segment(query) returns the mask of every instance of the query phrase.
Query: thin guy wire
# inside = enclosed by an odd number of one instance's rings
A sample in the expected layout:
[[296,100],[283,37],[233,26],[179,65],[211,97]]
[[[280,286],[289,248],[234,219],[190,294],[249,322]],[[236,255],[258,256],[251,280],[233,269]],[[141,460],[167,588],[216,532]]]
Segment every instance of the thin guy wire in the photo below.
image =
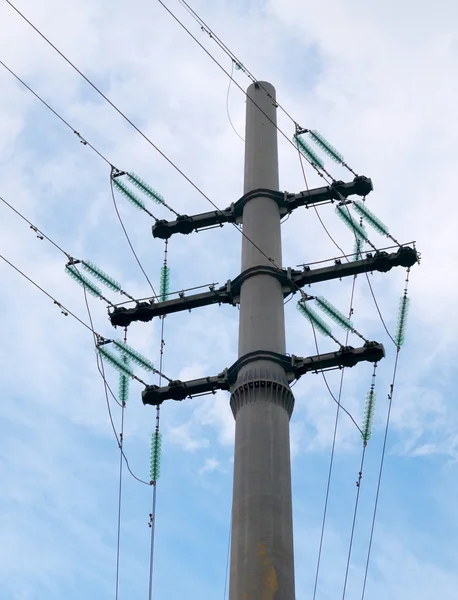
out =
[[[397,346],[396,354],[393,371],[393,375],[388,396],[389,402],[381,458],[379,472],[376,495],[373,514],[369,544],[366,562],[364,579],[361,600],[364,600],[369,565],[373,540],[379,497],[385,457],[388,432],[389,428],[394,392],[398,366],[399,356],[401,347]],[[404,294],[407,295],[407,291],[409,280],[410,269],[407,270],[406,284],[404,290]]]
[[156,299],[158,297],[154,288],[135,251],[132,244],[119,212],[115,196],[113,187],[113,183],[111,173],[110,175],[110,187],[112,199],[116,214],[123,231],[129,246],[136,261],[143,274],[149,285]]
[[[315,600],[316,596],[321,558],[325,527],[326,521],[330,487],[335,449],[336,437],[340,412],[340,405],[343,387],[345,368],[343,368],[341,374],[336,414],[334,426],[333,437],[329,469],[327,483],[321,531],[317,564],[313,595],[313,600]],[[354,291],[355,293],[356,275],[353,279],[349,311],[349,318],[351,318],[353,311]],[[349,334],[350,332],[347,330],[345,345],[348,345]]]
[[243,143],[245,141],[236,129],[233,123],[230,115],[229,104],[229,98],[230,90],[233,80],[234,69],[235,65],[233,61],[231,70],[230,79],[228,86],[226,98],[226,108],[228,119],[232,128],[234,132],[239,138]]

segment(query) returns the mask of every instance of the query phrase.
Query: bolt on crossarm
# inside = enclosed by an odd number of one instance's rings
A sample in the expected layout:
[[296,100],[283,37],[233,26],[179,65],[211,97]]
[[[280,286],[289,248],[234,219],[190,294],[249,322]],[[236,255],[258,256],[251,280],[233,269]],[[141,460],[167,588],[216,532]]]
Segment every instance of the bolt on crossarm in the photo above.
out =
[[[294,403],[294,399],[283,368],[276,362],[264,359],[250,362],[240,369],[235,385],[231,388],[231,407],[236,420],[229,600],[262,600],[275,597],[291,600],[295,599],[289,425]],[[262,82],[262,86],[255,83],[248,88],[246,130],[244,194],[259,188],[260,193],[245,203],[243,210],[242,271],[262,265],[273,266],[266,256],[281,268],[282,259],[280,215],[278,204],[270,198],[262,195],[261,189],[279,190],[278,161],[275,96],[275,89],[268,83]],[[251,277],[243,282],[240,292],[239,359],[251,352],[264,351],[285,354],[285,326],[282,285],[274,275],[266,273]]]

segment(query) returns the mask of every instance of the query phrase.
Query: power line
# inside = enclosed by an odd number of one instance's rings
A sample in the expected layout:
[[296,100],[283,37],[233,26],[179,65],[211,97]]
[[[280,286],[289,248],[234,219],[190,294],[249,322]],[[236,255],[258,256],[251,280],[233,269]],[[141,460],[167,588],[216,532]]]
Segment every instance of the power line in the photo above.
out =
[[[22,13],[8,0],[6,2],[47,42],[76,72],[121,115],[153,148],[181,175],[219,212],[222,212],[216,204],[163,152],[159,148],[153,141],[137,127],[134,122],[130,119],[81,71]],[[225,73],[229,75],[222,65],[212,56],[161,0],[157,0],[177,22],[183,27]],[[256,244],[234,223],[231,224],[274,266],[278,269],[281,268]],[[254,101],[246,93],[237,82],[233,81],[241,90],[247,96],[286,139],[296,148],[292,141],[278,127]],[[337,402],[327,383],[324,373],[322,373],[324,380],[333,399]],[[311,163],[310,164],[325,181],[326,177]],[[300,293],[304,294],[291,278],[290,280]],[[342,408],[350,417],[358,428],[359,428],[355,421],[344,407]]]
[[363,447],[360,469],[358,475],[357,486],[357,490],[354,510],[350,540],[348,553],[346,567],[344,583],[342,596],[342,600],[345,599],[349,568],[350,564],[353,541],[357,515],[358,509],[362,475],[364,463],[366,448],[366,444]]
[[124,415],[125,407],[123,403],[121,410],[120,452],[119,473],[118,498],[117,534],[117,541],[116,564],[116,581],[115,588],[116,600],[118,600],[119,588],[119,578],[120,556],[121,521],[122,495],[122,485],[123,463],[122,451],[124,430]]
[[40,230],[28,219],[18,210],[14,207],[1,196],[0,195],[0,200],[30,226],[30,227],[38,236],[41,239],[45,238],[49,242],[63,254],[65,255],[68,260],[72,260],[74,258],[48,236]]
[[[378,506],[386,449],[388,433],[390,422],[394,392],[397,374],[400,350],[402,346],[398,345],[397,346],[396,354],[394,363],[392,379],[389,390],[388,397],[389,402],[382,449],[377,486],[376,496],[374,506],[369,543],[365,568],[365,572],[361,600],[364,600],[369,566],[373,541],[374,532]],[[410,269],[407,269],[404,291],[404,297],[407,297],[407,293],[409,281]]]
[[62,122],[79,138],[82,144],[89,147],[101,158],[110,166],[112,166],[109,160],[87,140],[68,122],[52,107],[22,79],[11,69],[2,61],[0,61],[0,65],[1,65],[12,75],[29,91],[43,104]]
[[[360,433],[362,433],[361,429],[356,421],[349,411],[341,404],[340,400],[336,398],[331,389],[324,372],[321,368],[320,372],[325,383],[325,385],[331,397],[340,409],[344,411],[354,424]],[[321,355],[319,349],[316,332],[315,325],[311,321],[312,330],[314,338],[315,345],[318,357],[322,356]]]
[[[120,450],[119,478],[118,489],[118,504],[117,527],[116,571],[115,582],[115,598],[118,600],[119,594],[119,578],[120,556],[121,521],[122,497],[122,484],[123,462],[123,447],[124,425],[124,416],[125,404],[123,400],[121,404],[115,397],[117,404],[121,406],[121,429],[119,439],[116,435],[117,442]],[[88,315],[92,329],[93,327],[93,321],[86,290],[87,289],[83,288],[85,302]],[[103,361],[101,367],[99,365],[99,351],[96,355],[98,369],[105,385],[105,393],[107,389],[106,379],[104,370]],[[111,410],[108,402],[109,415],[116,436],[114,425],[111,414]],[[95,349],[97,350],[97,339],[95,335],[93,336]],[[124,343],[126,340],[127,328],[125,328]]]
[[[157,0],[161,5],[170,15],[188,34],[224,73],[229,77],[231,77],[230,73],[220,63],[203,45],[172,11],[165,4],[162,0]],[[240,85],[237,81],[233,80],[234,83],[246,97],[250,101],[251,101],[277,130],[293,147],[296,151],[296,146],[293,142],[261,108],[247,93]],[[334,178],[322,166],[321,172],[311,160],[306,159],[315,170],[318,175],[326,181],[330,186],[330,182],[326,178],[327,175],[333,182]],[[265,87],[260,83],[253,79],[253,83],[266,92],[267,96],[271,98],[277,107],[278,104],[267,91]],[[301,128],[294,121],[296,128]]]
[[392,403],[397,372],[398,363],[400,348],[398,347],[395,360],[392,381],[390,385],[390,390],[388,396],[389,402],[383,443],[381,459],[378,478],[376,495],[372,520],[370,537],[367,556],[365,570],[364,580],[361,600],[364,600],[369,565],[373,540],[379,497],[386,449],[387,439],[390,421],[392,407]]
[[[259,85],[262,90],[266,93],[268,97],[271,97],[267,89],[263,85],[245,65],[222,41],[190,5],[184,0],[178,0],[180,3],[196,21],[200,26],[202,31],[208,34],[211,39],[219,46],[239,69],[246,74],[251,81]],[[296,120],[291,115],[276,99],[275,102],[276,106],[287,116],[294,125],[296,129],[300,128]],[[357,173],[344,162],[341,164],[350,171],[353,175],[357,176]],[[313,163],[309,163],[313,166]],[[245,93],[244,90],[241,91]]]
[[[34,231],[40,240],[46,239],[50,243],[64,255],[72,266],[76,268],[76,264],[80,263],[84,263],[84,261],[77,259],[70,254],[29,220],[29,219],[1,196],[0,197],[0,201],[4,203],[9,208],[24,221],[29,225],[30,229]],[[135,299],[121,288],[120,293],[129,298],[129,301],[135,301]],[[113,308],[115,305],[101,294],[100,298]]]
[[29,277],[21,270],[8,260],[7,258],[0,254],[0,258],[41,291],[44,294],[53,301],[54,304],[58,306],[61,310],[62,314],[66,316],[70,315],[86,328],[94,334],[98,335],[91,327],[63,305],[58,301],[38,284]]
[[[121,411],[121,429],[119,438],[120,440],[120,451],[119,474],[118,497],[117,535],[116,569],[116,583],[115,587],[116,593],[116,600],[118,600],[119,592],[119,581],[120,559],[121,522],[122,498],[123,467],[123,458],[124,430],[125,408],[125,402],[122,398]],[[127,343],[127,326],[124,332],[124,343]],[[123,376],[121,373],[120,375],[121,379]]]
[[[222,213],[221,209],[168,157],[111,101],[97,86],[93,83],[32,23],[8,0],[6,0],[9,5],[69,64],[72,68],[84,78],[86,82],[110,104],[143,138],[165,158],[174,169],[178,172],[220,213]],[[250,239],[236,223],[231,223],[241,234],[250,243],[277,269],[281,269],[261,248]],[[250,99],[283,136],[292,144],[291,140],[285,135],[262,109],[247,95]],[[166,6],[159,0],[158,0],[164,7],[188,32],[196,41],[200,45],[198,41]],[[290,279],[293,286],[302,294],[302,290],[298,287],[292,279]],[[321,177],[325,178],[316,168],[312,163],[310,163],[317,171]],[[227,73],[223,67],[212,57],[213,60]],[[247,93],[240,87],[245,94]],[[204,48],[207,53],[209,52]]]
[[[322,523],[316,572],[313,595],[313,600],[315,600],[316,596],[319,574],[324,535],[329,497],[331,479],[333,466],[337,431],[341,405],[340,405],[343,387],[345,368],[343,368],[341,374],[338,396],[338,401],[335,420],[334,424],[333,437],[328,475]],[[349,314],[349,318],[351,318],[353,311],[353,305],[356,280],[356,276],[354,276],[353,281],[350,301]],[[345,345],[348,345],[349,331],[347,331],[346,336]]]
[[[108,99],[107,100],[115,109],[121,115],[151,144],[188,182],[215,208],[218,213],[222,214],[221,209],[180,169],[142,132]],[[259,246],[252,241],[241,229],[236,223],[231,223],[239,232],[250,243],[274,266],[279,269],[275,262],[262,251]],[[56,50],[85,80],[105,98],[105,95],[76,68],[57,48]],[[6,0],[40,35],[44,39],[55,49],[54,45],[31,23],[8,0]],[[152,218],[155,218],[148,210],[144,209]],[[107,161],[111,168],[115,168],[112,164]],[[74,129],[69,125],[70,128],[76,133]],[[58,115],[57,115],[62,121],[63,119]],[[27,85],[26,87],[32,91]],[[53,110],[56,115],[57,113]],[[295,283],[291,280],[293,284]]]
[[[152,141],[145,133],[98,88],[87,76],[50,41],[10,0],[5,0],[23,20],[27,22],[67,63],[107,102],[124,119],[179,173],[204,197],[208,199],[199,187],[155,144]],[[223,71],[227,76],[231,76],[228,72],[197,39],[162,1],[163,0],[157,0],[164,8],[212,59]],[[251,100],[276,128],[295,149],[296,147],[292,141],[265,113],[252,99]],[[318,175],[330,183],[319,169],[310,161],[311,166],[315,169]],[[249,98],[245,91],[235,80],[235,85]],[[323,172],[334,181],[332,176],[323,168]]]
[[[219,212],[222,212],[217,205],[186,175],[167,155],[160,150],[158,146],[134,124],[96,85],[71,61],[18,9],[9,0],[5,0],[43,39],[98,93],[154,148],[158,153],[178,172]],[[221,69],[229,76],[231,76],[218,61],[212,56],[164,3],[160,0],[158,1],[169,13],[188,33],[204,50]],[[241,90],[273,124],[280,133],[296,148],[292,141],[278,127],[242,88],[235,80],[234,82]],[[264,256],[277,268],[279,268],[272,259],[265,254],[253,241],[249,239],[235,223],[232,223],[237,230]],[[326,180],[323,175],[312,162],[308,161],[318,174]],[[112,168],[113,166],[109,163]]]
[[[43,288],[7,259],[7,258],[0,254],[0,258],[15,270],[22,276],[31,283],[50,299],[61,309],[62,314],[66,316],[70,315],[75,319],[99,339],[105,339],[101,335],[96,332],[93,328],[86,323],[57,300]],[[132,375],[132,378],[143,384],[141,385],[147,386],[146,382],[145,382],[136,375]],[[156,374],[159,371],[155,370]]]
[[[153,489],[152,507],[150,517],[151,536],[150,545],[149,578],[149,589],[148,600],[152,600],[154,564],[154,557],[156,522],[157,488],[157,480],[152,481]],[[161,297],[165,296],[168,290],[168,278],[167,274],[168,264],[168,240],[165,240],[164,247],[164,255],[161,279]],[[161,319],[161,331],[160,348],[159,369],[162,373],[163,367],[165,341],[164,337],[165,325],[165,314]],[[156,439],[160,434],[160,405],[156,405],[156,422],[155,433]],[[159,386],[161,385],[162,377],[160,373],[159,378]]]
[[[47,102],[36,92],[21,78],[3,62],[0,60],[0,64],[12,75],[45,106],[79,138],[82,144],[89,147],[110,166],[111,170],[115,170],[120,172],[103,154],[84,137],[68,122]],[[163,201],[160,203],[177,216],[180,214]],[[141,207],[141,209],[157,222],[158,219],[145,207]]]
[[[235,64],[239,65],[240,69],[246,74],[253,83],[258,83],[263,90],[267,92],[267,91],[257,79],[249,70],[242,61],[240,61],[237,57],[222,41],[197,13],[190,6],[185,0],[178,0],[184,6],[188,12],[196,21],[200,25],[202,30],[208,34]],[[297,123],[285,108],[281,104],[276,101],[277,107],[281,109],[284,114],[291,120],[294,125],[297,125]]]
[[147,136],[133,121],[110,100],[81,70],[56,47],[31,21],[8,0],[5,0],[17,13],[24,20],[65,60],[106,102],[127,122],[144,138],[146,142],[152,146],[196,191],[215,206],[200,188]]
[[[363,448],[360,467],[358,475],[358,479],[356,483],[357,487],[357,491],[354,510],[348,553],[346,567],[342,598],[344,600],[346,593],[349,569],[350,564],[357,515],[358,511],[359,501],[365,456],[369,431],[371,420],[370,409],[366,403],[366,410],[368,410],[366,421],[367,426],[363,426],[365,430],[365,434],[363,434]],[[368,398],[375,398],[375,383],[377,363],[374,363],[371,384]]]
[[365,273],[370,292],[373,300],[380,319],[383,326],[387,334],[396,347],[396,343],[392,335],[388,329],[385,321],[382,314],[375,296],[369,277],[367,273]]
[[[340,408],[347,414],[360,432],[362,433],[360,428],[356,421],[349,411],[345,407],[341,405],[340,396],[338,400],[333,393],[330,387],[324,372],[321,368],[321,371],[320,371],[326,387],[331,397],[337,405],[339,409]],[[307,191],[309,190],[307,178],[304,167],[301,153],[298,151],[299,158],[304,180]],[[320,355],[315,327],[312,320],[310,321],[312,328],[315,345],[318,356]],[[314,208],[317,215],[321,222],[322,222],[317,210],[315,206]],[[347,341],[348,339],[348,331],[347,333]],[[352,299],[353,297],[353,291],[352,293]],[[342,254],[344,252],[341,250]]]
[[[382,324],[387,334],[393,343],[396,345],[396,343],[393,337],[389,331],[380,309],[370,281],[369,277],[367,273],[365,273],[366,278],[370,291],[373,301]],[[348,257],[340,246],[335,240],[325,225],[322,219],[316,206],[314,206],[314,209],[319,221],[327,235],[332,242],[337,248],[340,251],[341,255],[339,258],[345,258],[349,263],[349,259]],[[301,167],[306,185],[306,189],[308,190],[307,178],[306,177],[301,153],[298,151]],[[348,208],[345,204],[347,210],[348,212]],[[399,243],[398,245],[394,247],[399,247]],[[309,263],[312,264],[317,264],[315,263]],[[356,233],[355,236],[356,239]]]

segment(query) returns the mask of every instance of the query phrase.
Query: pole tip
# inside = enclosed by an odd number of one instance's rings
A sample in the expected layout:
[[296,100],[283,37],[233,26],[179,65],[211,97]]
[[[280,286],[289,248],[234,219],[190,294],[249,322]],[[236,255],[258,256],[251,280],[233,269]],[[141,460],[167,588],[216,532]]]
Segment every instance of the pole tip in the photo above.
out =
[[247,92],[248,95],[252,96],[258,92],[261,91],[265,92],[267,95],[273,99],[275,99],[276,95],[276,91],[274,86],[270,83],[265,81],[256,81],[249,86]]

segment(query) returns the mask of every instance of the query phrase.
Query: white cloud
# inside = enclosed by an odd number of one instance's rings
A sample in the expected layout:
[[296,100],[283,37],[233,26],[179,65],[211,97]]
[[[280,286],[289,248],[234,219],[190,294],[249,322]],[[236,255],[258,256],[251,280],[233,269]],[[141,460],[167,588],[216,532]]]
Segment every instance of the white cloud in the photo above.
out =
[[[315,127],[343,152],[349,164],[373,178],[375,189],[368,202],[401,242],[414,237],[424,257],[421,267],[412,269],[410,289],[413,302],[395,396],[386,465],[419,486],[417,466],[433,460],[437,472],[452,468],[456,457],[456,427],[454,347],[458,327],[454,316],[456,243],[454,187],[458,53],[455,3],[444,1],[435,7],[406,2],[401,5],[329,1],[325,6],[293,0],[212,4],[203,0],[194,6],[255,75],[275,82],[279,100],[303,126]],[[15,598],[72,597],[75,579],[100,598],[111,597],[115,549],[117,450],[107,416],[90,334],[2,263],[2,425],[2,464],[7,475],[0,498],[7,551],[3,553],[0,583]],[[242,194],[243,147],[226,118],[227,79],[156,3],[137,2],[134,8],[115,1],[108,12],[101,2],[70,1],[63,7],[53,0],[36,3],[24,0],[19,7],[111,97],[219,206],[227,206]],[[113,211],[106,164],[1,69],[0,121],[1,193],[71,254],[92,259],[137,297],[151,293],[130,253]],[[5,4],[0,9],[4,32],[0,44],[2,57],[118,167],[136,171],[162,193],[171,205],[188,214],[212,209],[205,200],[107,105]],[[195,543],[207,535],[205,524],[192,522],[205,502],[189,473],[218,471],[230,498],[229,463],[234,436],[234,422],[226,392],[161,407],[166,467],[161,480],[168,521]],[[307,374],[298,385],[290,438],[298,482],[305,456],[311,481],[297,489],[298,599],[314,566],[302,561],[315,552],[322,497],[305,509],[302,504],[322,470],[332,442],[335,407],[319,377]],[[370,577],[373,596],[401,598],[408,588],[419,598],[445,597],[455,589],[449,534],[442,534],[443,554],[433,560],[415,543],[422,520],[396,534],[386,518],[376,530],[377,545]],[[236,360],[237,311],[224,305],[167,317],[164,371],[169,377],[186,379],[220,372]],[[87,322],[81,289],[63,276],[64,259],[5,207],[0,207],[1,252]],[[236,277],[240,263],[240,235],[230,227],[171,240],[169,247],[173,289]],[[285,261],[292,265],[337,254],[311,211],[297,211],[284,225]],[[148,531],[138,535],[142,513],[148,514],[149,501],[127,482],[124,521],[129,523],[124,554],[135,567],[135,577],[124,576],[124,590],[134,593],[147,578]],[[154,427],[154,408],[140,406],[140,384],[133,384],[126,414],[126,451],[136,474],[146,473],[148,436]],[[120,210],[136,251],[156,285],[164,247],[150,236],[150,220],[119,199]],[[337,439],[337,461],[348,477],[332,492],[352,508],[355,461],[359,460],[359,433],[346,416],[341,415]],[[191,569],[197,596],[219,594],[218,583],[193,562],[183,557],[158,566],[158,590],[175,600],[169,585],[177,570]],[[346,526],[336,519],[330,537],[333,560],[326,560],[322,592],[333,598],[340,585],[340,566],[346,551]],[[386,341],[363,277],[357,279],[354,322],[365,336]],[[396,272],[371,277],[383,313],[392,330],[405,274]],[[343,404],[360,420],[370,374],[363,366],[346,373]],[[287,311],[288,351],[303,355],[317,353],[306,322],[289,307]],[[391,348],[377,375],[378,404],[374,429],[374,455],[383,430],[393,355]],[[128,342],[159,364],[159,323],[132,326]],[[281,182],[289,192],[305,188],[296,156],[280,137]],[[343,312],[347,309],[351,282],[333,282],[310,292],[326,294]],[[329,206],[319,210],[334,238],[349,251],[353,246],[350,234],[341,227]],[[179,6],[175,6],[200,41],[230,69],[230,62]],[[231,117],[243,132],[245,102],[234,85],[230,97]],[[90,300],[98,332],[114,337],[102,302]],[[420,499],[408,490],[398,503],[406,511]],[[157,548],[158,560],[172,550],[165,535]],[[279,124],[290,138],[293,125],[279,112]],[[451,483],[443,477],[437,488],[447,497]],[[186,515],[180,517],[177,498],[186,498]],[[249,80],[238,72],[235,78],[244,89]],[[118,376],[107,369],[110,382],[116,390]],[[170,215],[160,207],[150,206],[163,219]],[[362,575],[359,554],[352,576]],[[332,390],[338,389],[338,378],[328,374]],[[121,416],[115,406],[114,417],[118,430]],[[320,350],[335,346],[320,339]],[[322,183],[309,174],[310,186]],[[426,515],[433,501],[424,499]],[[142,373],[148,383],[158,379]]]
[[204,464],[199,470],[199,475],[201,476],[205,474],[206,473],[210,473],[220,469],[221,465],[220,461],[215,458],[209,458],[205,459]]

